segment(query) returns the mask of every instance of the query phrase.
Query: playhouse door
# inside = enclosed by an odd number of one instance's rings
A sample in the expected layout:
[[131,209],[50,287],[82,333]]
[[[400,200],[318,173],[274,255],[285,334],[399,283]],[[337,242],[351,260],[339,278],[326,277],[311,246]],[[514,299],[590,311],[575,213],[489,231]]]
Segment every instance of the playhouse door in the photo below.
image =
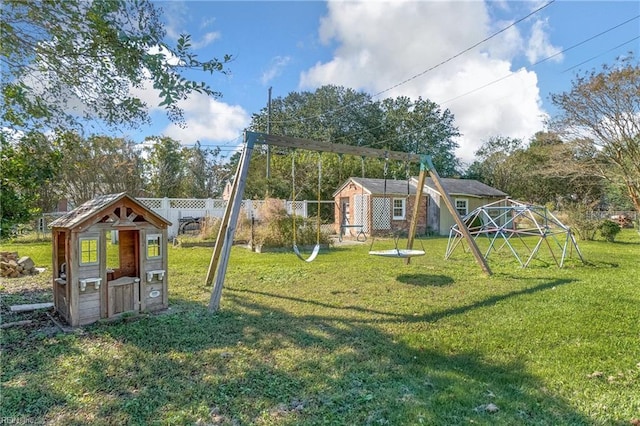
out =
[[117,260],[114,265],[109,265],[110,271],[107,275],[107,317],[110,318],[128,312],[137,312],[140,308],[139,286],[140,280],[140,251],[139,246],[140,238],[138,230],[131,230],[121,229],[118,233],[118,237],[119,241],[117,251]]
[[109,318],[128,312],[135,312],[139,310],[139,278],[135,277],[122,277],[112,281],[108,281],[108,316]]

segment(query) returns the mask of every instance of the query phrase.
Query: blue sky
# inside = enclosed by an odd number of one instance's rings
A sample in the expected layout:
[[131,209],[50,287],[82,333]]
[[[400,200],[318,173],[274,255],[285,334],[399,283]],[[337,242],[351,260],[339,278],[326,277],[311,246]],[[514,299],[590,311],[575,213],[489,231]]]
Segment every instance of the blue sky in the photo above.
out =
[[[615,58],[630,51],[640,56],[640,1],[624,1],[544,1],[394,1],[372,0],[367,2],[347,1],[159,1],[155,3],[163,9],[169,41],[174,40],[182,31],[191,34],[196,52],[203,58],[234,55],[227,75],[192,74],[192,78],[203,79],[223,95],[219,100],[195,95],[183,104],[188,127],[180,129],[167,121],[162,110],[153,111],[153,125],[125,135],[139,141],[149,135],[169,135],[189,146],[198,141],[207,146],[221,145],[226,153],[236,147],[252,114],[265,107],[269,86],[275,99],[296,91],[312,91],[325,84],[336,84],[377,95],[376,99],[400,96],[428,98],[452,111],[461,132],[457,156],[467,163],[473,161],[473,154],[486,138],[498,135],[530,139],[536,131],[544,130],[544,118],[555,112],[549,100],[549,94],[569,90],[576,73],[614,63]],[[154,91],[148,90],[140,95],[155,104]],[[540,10],[521,22],[516,22],[540,8]]]

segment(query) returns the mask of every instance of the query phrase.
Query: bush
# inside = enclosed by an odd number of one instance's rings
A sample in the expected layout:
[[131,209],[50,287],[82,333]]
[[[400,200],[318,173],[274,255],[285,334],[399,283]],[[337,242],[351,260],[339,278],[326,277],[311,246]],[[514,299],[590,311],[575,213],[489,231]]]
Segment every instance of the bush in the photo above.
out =
[[601,235],[605,240],[609,242],[613,242],[616,236],[621,230],[621,226],[617,223],[611,220],[604,220],[599,224],[598,229]]
[[567,209],[567,223],[571,228],[578,236],[580,240],[594,240],[599,224],[599,220],[591,219],[587,216],[587,207],[580,205],[576,206],[573,206]]
[[[261,218],[255,229],[255,245],[262,245],[270,247],[290,247],[293,242],[293,218],[285,211],[283,200],[271,199],[267,199],[261,208],[259,216]],[[312,245],[316,243],[317,232],[316,231],[316,222],[306,221],[305,219],[296,217],[295,223],[296,227],[296,243],[299,245]],[[330,240],[327,234],[320,232],[320,244],[329,244]]]
[[202,220],[199,235],[200,239],[205,240],[211,241],[215,241],[217,237],[218,232],[221,225],[221,218],[206,217]]

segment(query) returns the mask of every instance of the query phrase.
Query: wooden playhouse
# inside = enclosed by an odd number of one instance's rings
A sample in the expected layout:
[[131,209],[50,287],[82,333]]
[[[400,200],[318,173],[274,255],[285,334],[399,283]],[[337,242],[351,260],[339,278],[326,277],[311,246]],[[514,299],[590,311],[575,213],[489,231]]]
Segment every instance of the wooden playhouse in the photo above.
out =
[[53,284],[54,305],[59,314],[72,326],[89,324],[103,318],[116,318],[124,314],[168,308],[167,257],[167,229],[172,224],[125,193],[98,196],[52,222]]

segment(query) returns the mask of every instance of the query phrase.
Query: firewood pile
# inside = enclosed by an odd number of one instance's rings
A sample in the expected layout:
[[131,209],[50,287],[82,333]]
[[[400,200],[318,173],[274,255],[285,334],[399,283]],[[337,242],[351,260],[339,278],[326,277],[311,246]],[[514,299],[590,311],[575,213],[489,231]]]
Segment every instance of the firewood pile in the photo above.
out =
[[32,259],[27,256],[19,257],[17,252],[0,252],[0,277],[15,278],[27,275],[33,275],[38,273],[38,272]]

